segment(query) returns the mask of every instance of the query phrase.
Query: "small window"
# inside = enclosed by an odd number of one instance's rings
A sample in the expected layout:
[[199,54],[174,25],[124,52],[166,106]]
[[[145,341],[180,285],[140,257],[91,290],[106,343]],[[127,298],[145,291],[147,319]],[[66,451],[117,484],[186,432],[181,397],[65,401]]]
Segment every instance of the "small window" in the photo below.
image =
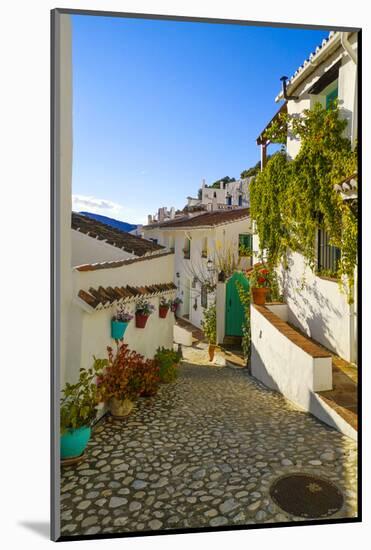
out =
[[338,88],[336,85],[336,87],[333,91],[329,92],[326,96],[326,108],[327,110],[331,108],[334,103],[334,102],[338,97]]
[[215,198],[217,198],[217,194],[216,191],[214,191],[213,196]]
[[326,231],[321,228],[318,232],[318,246],[317,269],[320,274],[336,277],[338,271],[341,254],[340,249],[334,246],[329,244],[329,237]]
[[242,195],[239,195],[238,201],[238,205],[241,206],[242,206]]
[[202,246],[201,257],[203,258],[207,258],[208,252],[208,241],[207,237],[204,237],[202,241]]
[[250,234],[240,234],[239,237],[239,256],[242,257],[250,257],[252,254],[252,235]]
[[201,287],[201,305],[203,308],[207,308],[207,304],[208,300],[207,299],[207,287],[204,283]]
[[191,242],[189,238],[186,238],[184,244],[183,252],[184,254],[184,259],[190,259],[190,252]]

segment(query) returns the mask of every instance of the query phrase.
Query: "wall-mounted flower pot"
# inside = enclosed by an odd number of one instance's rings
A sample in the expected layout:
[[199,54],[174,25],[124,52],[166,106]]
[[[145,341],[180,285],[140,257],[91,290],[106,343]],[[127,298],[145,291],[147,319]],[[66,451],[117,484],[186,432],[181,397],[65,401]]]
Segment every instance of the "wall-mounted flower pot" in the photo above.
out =
[[136,327],[139,328],[144,328],[146,325],[149,315],[145,315],[138,313],[137,312],[135,316],[136,320]]
[[120,400],[114,397],[112,397],[109,402],[109,408],[112,416],[119,418],[122,418],[128,416],[134,408],[134,402],[127,398]]
[[177,304],[172,304],[171,306],[171,310],[174,314],[176,313],[178,308],[178,304],[176,303]]
[[162,318],[166,318],[169,308],[168,306],[159,306],[159,317]]
[[258,305],[264,305],[266,302],[266,296],[270,290],[269,288],[263,287],[259,288],[257,287],[253,287],[252,290],[252,294],[253,302]]
[[126,322],[111,320],[111,337],[116,340],[121,339],[122,339],[127,328],[128,324],[128,322]]
[[77,457],[81,455],[84,451],[86,447],[91,436],[91,430],[90,426],[86,426],[80,428],[74,429],[70,429],[61,435],[60,442],[60,451],[61,459],[65,459]]

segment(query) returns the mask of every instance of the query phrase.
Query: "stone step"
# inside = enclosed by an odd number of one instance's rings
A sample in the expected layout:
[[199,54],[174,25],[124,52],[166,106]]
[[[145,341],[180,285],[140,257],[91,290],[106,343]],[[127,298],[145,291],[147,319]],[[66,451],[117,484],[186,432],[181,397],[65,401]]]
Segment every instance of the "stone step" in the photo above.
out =
[[232,346],[239,347],[241,346],[242,338],[243,337],[237,336],[225,336],[223,341],[223,345],[229,346],[234,347]]

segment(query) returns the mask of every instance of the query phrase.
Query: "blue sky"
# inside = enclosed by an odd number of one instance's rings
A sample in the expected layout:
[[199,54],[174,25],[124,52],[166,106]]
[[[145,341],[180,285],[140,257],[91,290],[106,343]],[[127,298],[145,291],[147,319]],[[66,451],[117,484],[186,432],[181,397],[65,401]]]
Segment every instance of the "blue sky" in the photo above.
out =
[[129,19],[76,15],[72,17],[73,33],[73,208],[79,210],[89,210],[134,223],[144,223],[148,213],[153,213],[161,206],[183,208],[188,195],[196,196],[202,177],[209,183],[227,175],[238,178],[242,170],[255,164],[259,158],[259,150],[254,140],[279,107],[274,100],[281,87],[279,79],[283,74],[290,76],[328,33],[323,31],[150,20]]

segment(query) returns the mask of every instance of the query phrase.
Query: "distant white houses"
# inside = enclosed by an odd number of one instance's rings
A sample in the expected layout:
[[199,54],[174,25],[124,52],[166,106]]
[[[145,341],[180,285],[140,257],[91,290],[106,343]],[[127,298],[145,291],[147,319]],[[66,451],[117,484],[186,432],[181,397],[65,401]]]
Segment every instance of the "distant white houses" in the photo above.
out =
[[188,319],[194,325],[200,328],[204,310],[215,298],[214,291],[208,283],[224,268],[232,265],[236,267],[245,268],[251,265],[251,256],[252,240],[249,209],[237,209],[228,210],[218,210],[198,213],[197,215],[187,216],[161,223],[153,223],[143,227],[144,238],[153,240],[175,254],[174,279],[182,303],[179,309],[179,315]]
[[212,206],[214,210],[219,209],[232,208],[234,207],[245,208],[250,206],[249,186],[252,178],[248,177],[233,181],[224,182],[222,181],[216,186],[208,186],[204,179],[202,182],[202,186],[200,190],[200,196],[196,197],[187,197],[187,204],[186,208],[190,209],[201,208],[207,209],[208,207]]

